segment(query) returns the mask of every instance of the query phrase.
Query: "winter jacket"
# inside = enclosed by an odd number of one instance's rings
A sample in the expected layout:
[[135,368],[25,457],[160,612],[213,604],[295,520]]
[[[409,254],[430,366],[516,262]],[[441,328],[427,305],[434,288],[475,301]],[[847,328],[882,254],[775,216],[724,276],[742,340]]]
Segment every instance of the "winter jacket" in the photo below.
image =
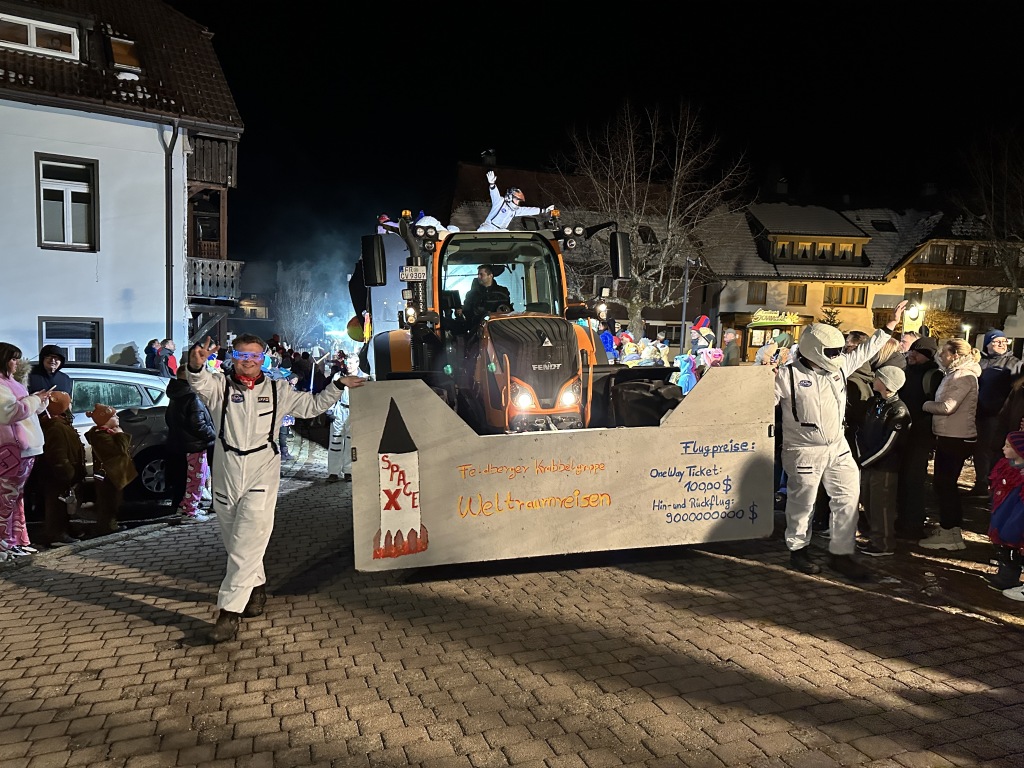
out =
[[936,393],[935,400],[923,403],[923,410],[933,415],[932,424],[933,432],[936,436],[973,439],[977,437],[976,418],[978,399],[978,380],[981,370],[977,363],[968,362],[955,369],[946,373]]
[[876,353],[890,337],[888,330],[880,329],[867,340],[851,351],[841,355],[842,361],[840,372],[833,374],[819,368],[811,369],[799,355],[789,366],[780,366],[775,375],[775,403],[782,405],[783,434],[784,448],[818,447],[831,446],[844,438],[844,419],[847,399],[846,394],[847,378]]
[[148,345],[145,350],[145,368],[153,370],[160,370],[159,355],[159,348],[152,345]]
[[464,316],[472,325],[476,325],[487,313],[496,311],[501,306],[511,306],[511,301],[508,289],[495,282],[487,289],[478,280],[474,280],[473,285],[467,293],[464,303],[463,312]]
[[979,377],[978,410],[978,418],[996,416],[1004,404],[1014,382],[1022,373],[1022,362],[1008,351],[998,356],[983,354],[980,363],[981,373]]
[[[66,362],[66,358],[61,349],[55,345],[44,345],[39,352],[38,360],[30,370],[28,380],[28,391],[37,392],[48,390],[52,387],[67,394],[72,395],[72,382],[70,378],[62,369]],[[61,362],[60,367],[52,374],[43,365],[44,358],[52,355],[58,357]]]
[[24,458],[42,454],[44,439],[38,416],[45,408],[41,399],[34,395],[30,395],[23,385],[15,379],[0,375],[0,446],[11,446]]
[[723,348],[723,355],[722,366],[735,366],[740,364],[740,353],[739,344],[734,340],[727,342]]
[[45,439],[42,455],[37,460],[34,471],[40,472],[45,483],[58,493],[63,493],[84,480],[86,472],[84,443],[77,430],[62,417],[52,417],[45,415],[39,420]]
[[857,443],[859,460],[861,467],[879,471],[896,472],[900,470],[903,457],[903,451],[911,424],[910,412],[897,393],[886,399],[877,393],[868,405],[863,422],[857,434]]
[[169,381],[166,392],[170,402],[165,411],[165,421],[168,427],[167,447],[177,452],[192,453],[204,452],[213,446],[216,439],[216,434],[211,413],[186,380],[176,379]]
[[905,384],[899,391],[900,398],[909,410],[912,421],[910,432],[915,435],[932,435],[932,415],[923,410],[923,406],[926,401],[934,400],[938,387],[943,377],[942,372],[937,363],[931,359],[924,363],[916,365],[907,365],[905,372],[906,376]]
[[123,489],[137,477],[137,472],[131,457],[131,436],[123,432],[113,432],[103,427],[95,426],[86,432],[85,439],[92,446],[94,462],[94,474],[101,474],[118,488]]
[[170,378],[175,378],[177,365],[172,350],[165,348],[161,348],[158,355],[158,369],[161,375]]

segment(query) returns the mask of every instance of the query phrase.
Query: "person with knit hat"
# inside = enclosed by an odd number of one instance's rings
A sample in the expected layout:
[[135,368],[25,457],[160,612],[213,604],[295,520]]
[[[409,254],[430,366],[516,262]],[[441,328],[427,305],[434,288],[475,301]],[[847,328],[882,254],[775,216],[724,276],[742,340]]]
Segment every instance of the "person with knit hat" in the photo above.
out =
[[979,364],[982,372],[978,380],[978,405],[976,421],[978,440],[974,461],[976,477],[970,495],[985,496],[989,491],[987,478],[995,462],[1000,459],[1004,435],[997,434],[999,423],[999,413],[1011,392],[1014,382],[1022,376],[1022,363],[1010,350],[1008,338],[1002,330],[992,328],[985,333]]
[[929,461],[935,446],[935,436],[932,430],[932,415],[924,410],[924,403],[933,400],[944,375],[935,360],[938,346],[934,338],[923,336],[913,341],[906,355],[905,384],[900,390],[900,398],[909,410],[911,422],[905,441],[898,483],[898,509],[895,527],[897,537],[917,541],[923,537],[926,514],[925,503]]
[[996,549],[997,572],[986,577],[993,587],[1002,591],[1003,595],[1016,601],[1024,601],[1024,589],[1020,581],[1024,548],[1024,431],[1013,431],[1006,436],[1002,452],[1003,456],[996,464],[989,478],[992,490],[991,516],[988,534]]
[[895,546],[895,523],[897,508],[898,476],[911,419],[908,408],[901,400],[898,393],[905,383],[905,373],[901,368],[894,366],[883,366],[874,371],[873,396],[856,437],[861,475],[861,501],[868,519],[869,531],[867,544],[857,546],[861,553],[872,557],[893,555]]
[[69,419],[71,398],[67,393],[55,389],[50,395],[50,400],[45,412],[39,416],[44,438],[43,452],[34,466],[31,479],[41,499],[44,518],[44,540],[50,547],[61,547],[78,541],[71,533],[68,505],[75,497],[75,489],[86,477],[85,447],[81,437]]
[[106,404],[96,403],[93,409],[85,413],[96,424],[85,433],[85,438],[92,448],[93,456],[93,474],[95,494],[95,513],[97,524],[97,531],[100,535],[119,531],[118,517],[123,501],[123,491],[138,475],[131,456],[131,437],[120,428],[118,416],[114,408]]

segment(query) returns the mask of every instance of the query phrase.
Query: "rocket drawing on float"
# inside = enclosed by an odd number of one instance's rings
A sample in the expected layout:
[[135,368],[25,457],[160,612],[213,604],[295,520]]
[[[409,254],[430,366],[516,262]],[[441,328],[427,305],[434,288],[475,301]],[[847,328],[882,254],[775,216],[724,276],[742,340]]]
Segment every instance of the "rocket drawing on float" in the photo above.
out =
[[380,487],[380,527],[374,537],[373,559],[393,558],[425,551],[428,547],[428,532],[421,520],[418,451],[394,400],[392,398],[378,449],[378,460]]

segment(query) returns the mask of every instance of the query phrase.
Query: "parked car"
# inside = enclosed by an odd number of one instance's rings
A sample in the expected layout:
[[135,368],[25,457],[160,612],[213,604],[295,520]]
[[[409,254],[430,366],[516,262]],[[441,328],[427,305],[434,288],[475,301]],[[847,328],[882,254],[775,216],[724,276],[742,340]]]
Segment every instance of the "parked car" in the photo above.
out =
[[[164,413],[168,401],[166,390],[169,379],[152,370],[111,364],[68,363],[61,368],[72,380],[72,409],[75,427],[82,436],[95,424],[86,414],[99,402],[113,407],[118,413],[122,430],[132,436],[132,456],[140,477],[126,489],[126,498],[149,499],[162,499],[167,497],[164,473],[166,432]],[[92,467],[91,447],[86,443],[87,472],[91,475]]]

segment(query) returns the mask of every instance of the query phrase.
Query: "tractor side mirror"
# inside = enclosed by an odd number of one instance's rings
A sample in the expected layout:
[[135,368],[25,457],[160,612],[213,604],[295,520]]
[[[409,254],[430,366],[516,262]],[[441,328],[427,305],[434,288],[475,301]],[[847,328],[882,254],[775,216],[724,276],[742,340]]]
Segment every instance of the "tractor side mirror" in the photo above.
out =
[[372,235],[364,235],[361,239],[361,259],[363,267],[364,284],[369,287],[387,285],[387,266],[383,235],[374,234]]
[[617,231],[610,234],[610,265],[613,279],[620,279],[629,278],[631,271],[631,244],[627,233]]

